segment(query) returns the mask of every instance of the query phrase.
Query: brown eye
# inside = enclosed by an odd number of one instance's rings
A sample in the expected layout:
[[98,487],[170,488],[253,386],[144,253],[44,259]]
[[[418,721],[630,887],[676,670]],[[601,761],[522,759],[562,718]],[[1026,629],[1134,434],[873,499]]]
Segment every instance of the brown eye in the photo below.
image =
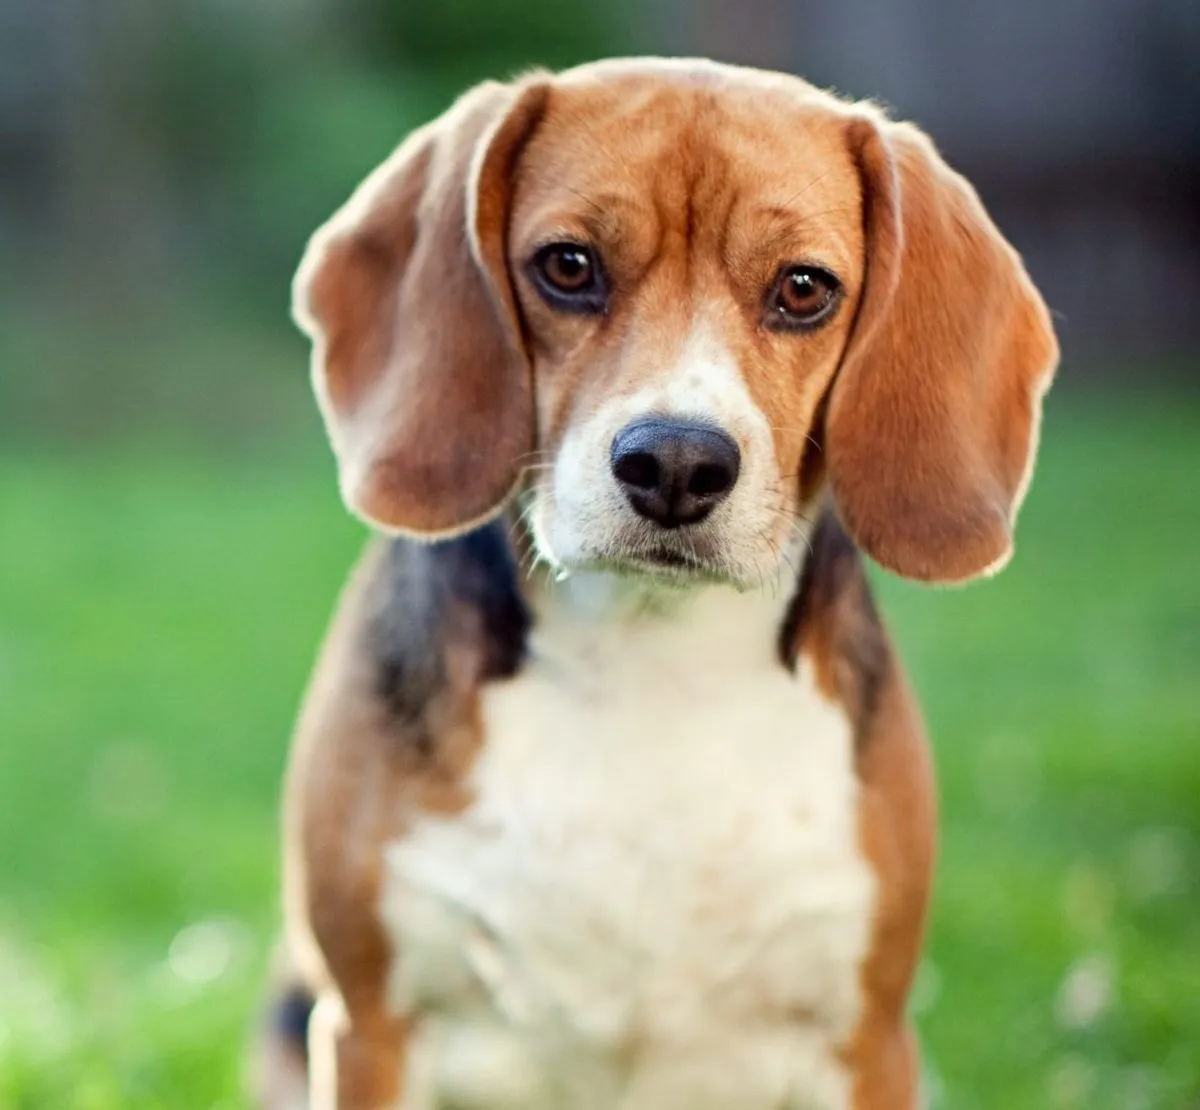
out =
[[547,253],[542,264],[543,272],[547,281],[560,291],[568,293],[574,293],[588,286],[592,280],[592,265],[590,256],[586,251],[576,248],[564,246],[556,247]]
[[544,247],[535,253],[528,266],[531,279],[545,300],[553,306],[568,311],[592,314],[605,312],[606,306],[606,291],[599,263],[591,249],[577,243],[559,242]]
[[831,315],[840,298],[841,286],[835,276],[824,270],[813,266],[793,265],[784,268],[777,279],[768,301],[768,308],[772,315],[769,322],[784,329],[801,330],[816,326]]

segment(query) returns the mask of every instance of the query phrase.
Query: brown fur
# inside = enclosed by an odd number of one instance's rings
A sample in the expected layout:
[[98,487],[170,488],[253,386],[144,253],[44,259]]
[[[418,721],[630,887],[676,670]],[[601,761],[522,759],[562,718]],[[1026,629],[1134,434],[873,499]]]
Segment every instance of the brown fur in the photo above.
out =
[[846,1053],[853,1071],[855,1110],[913,1110],[917,1105],[918,1059],[914,1037],[905,1017],[905,1004],[918,963],[931,887],[935,851],[936,801],[932,768],[921,714],[901,669],[893,662],[880,689],[873,716],[858,739],[858,770],[862,786],[859,816],[861,845],[877,876],[877,903],[871,948],[861,972],[866,1009]]
[[856,764],[862,787],[859,816],[861,845],[877,876],[877,909],[871,946],[862,972],[866,1010],[845,1054],[855,1079],[855,1110],[908,1110],[915,1105],[917,1062],[915,1041],[905,1019],[905,1004],[919,956],[933,868],[936,814],[933,778],[921,716],[876,610],[861,559],[835,519],[826,514],[818,525],[779,644],[786,663],[803,654],[812,660],[819,688],[845,708],[855,728]]

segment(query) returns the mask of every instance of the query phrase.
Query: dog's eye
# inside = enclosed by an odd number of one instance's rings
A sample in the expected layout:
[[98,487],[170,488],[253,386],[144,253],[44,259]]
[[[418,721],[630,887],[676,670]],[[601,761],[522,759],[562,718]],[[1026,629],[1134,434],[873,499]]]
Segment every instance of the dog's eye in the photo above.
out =
[[556,242],[541,248],[533,256],[528,267],[531,279],[545,300],[553,306],[568,311],[587,313],[603,313],[606,308],[607,295],[602,271],[598,259],[589,247],[569,242]]
[[769,322],[772,326],[787,330],[804,330],[815,327],[830,317],[840,300],[841,286],[834,275],[818,267],[806,265],[789,265],[780,272],[768,298]]
[[541,272],[547,282],[559,291],[570,294],[577,293],[591,285],[594,279],[593,264],[589,252],[581,248],[564,244],[554,246],[544,251],[539,260]]

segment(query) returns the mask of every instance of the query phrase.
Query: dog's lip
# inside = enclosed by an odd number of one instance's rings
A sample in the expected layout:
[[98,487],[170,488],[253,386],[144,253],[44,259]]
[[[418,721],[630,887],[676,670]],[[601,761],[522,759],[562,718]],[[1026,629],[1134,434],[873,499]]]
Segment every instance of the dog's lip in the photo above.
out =
[[598,569],[609,570],[624,574],[645,575],[682,580],[724,580],[728,577],[725,571],[714,559],[698,553],[686,552],[672,546],[662,545],[645,546],[612,553],[592,564]]
[[633,557],[640,561],[645,561],[658,565],[684,569],[696,566],[705,566],[705,561],[701,559],[691,558],[679,551],[664,547],[658,547],[637,554]]

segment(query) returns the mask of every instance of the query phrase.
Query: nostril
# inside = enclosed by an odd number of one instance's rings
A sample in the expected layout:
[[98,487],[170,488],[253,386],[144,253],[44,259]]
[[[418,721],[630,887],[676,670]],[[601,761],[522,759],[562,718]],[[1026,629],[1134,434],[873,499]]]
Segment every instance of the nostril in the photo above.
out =
[[702,463],[696,467],[687,483],[687,493],[699,497],[710,497],[726,493],[733,486],[734,476],[728,467],[718,463]]
[[618,480],[627,485],[642,490],[652,490],[658,487],[661,478],[659,462],[653,455],[647,452],[630,452],[617,457],[613,466],[613,473]]

